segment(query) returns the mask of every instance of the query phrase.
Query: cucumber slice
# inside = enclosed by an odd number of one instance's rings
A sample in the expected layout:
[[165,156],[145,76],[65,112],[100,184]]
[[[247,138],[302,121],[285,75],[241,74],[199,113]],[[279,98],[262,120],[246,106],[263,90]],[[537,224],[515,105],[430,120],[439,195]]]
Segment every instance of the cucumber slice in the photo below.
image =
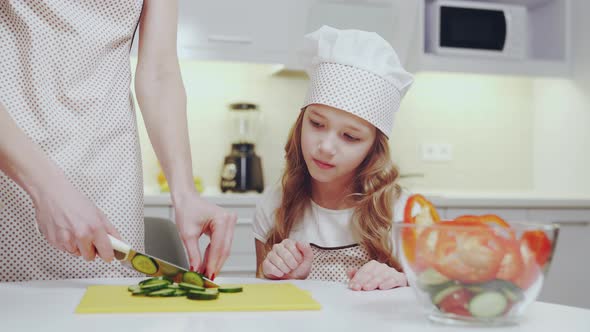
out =
[[473,297],[469,303],[468,307],[469,311],[474,317],[485,318],[491,318],[499,316],[505,311],[508,305],[508,301],[506,297],[501,292],[493,291],[488,291],[478,294]]
[[219,294],[218,292],[202,291],[192,290],[187,293],[187,298],[193,300],[214,300],[218,298]]
[[478,293],[494,291],[503,293],[510,301],[514,302],[521,301],[524,297],[524,291],[520,288],[511,282],[504,280],[500,279],[496,279],[482,284],[475,284],[466,286],[469,290],[476,294]]
[[167,288],[172,289],[180,289],[179,285],[175,283],[168,285]]
[[148,290],[145,290],[140,288],[131,292],[133,296],[138,296],[145,295],[153,290],[146,289]]
[[130,292],[134,292],[142,290],[141,289],[139,285],[131,285],[128,287],[128,291]]
[[443,284],[449,281],[450,279],[443,275],[433,268],[429,268],[421,273],[417,276],[418,284],[421,286],[429,287]]
[[452,285],[454,286],[447,287],[441,290],[435,294],[432,298],[432,302],[436,305],[440,304],[440,303],[445,297],[454,292],[461,289],[463,287],[456,285]]
[[188,291],[183,289],[176,289],[174,293],[170,296],[178,297],[179,296],[186,296]]
[[204,282],[200,274],[196,272],[189,271],[183,274],[182,282],[187,283],[203,287],[204,286]]
[[139,282],[139,285],[149,284],[154,282],[158,282],[163,280],[168,282],[169,284],[173,284],[173,280],[165,276],[157,276],[159,277],[155,277],[143,280]]
[[149,275],[152,274],[156,273],[158,270],[158,266],[155,261],[151,258],[140,254],[136,254],[132,259],[131,262],[132,266],[138,271]]
[[142,285],[139,286],[141,290],[147,290],[152,291],[166,288],[170,285],[169,284],[167,281],[163,280],[158,280],[160,281],[156,281]]
[[148,293],[146,295],[150,297],[164,297],[173,296],[174,293],[175,295],[176,290],[167,288],[165,288],[163,289],[156,290]]
[[203,291],[206,289],[203,287],[192,284],[183,282],[177,285],[182,289],[189,290],[198,290]]
[[221,293],[238,293],[243,291],[243,287],[241,286],[220,286],[217,290]]

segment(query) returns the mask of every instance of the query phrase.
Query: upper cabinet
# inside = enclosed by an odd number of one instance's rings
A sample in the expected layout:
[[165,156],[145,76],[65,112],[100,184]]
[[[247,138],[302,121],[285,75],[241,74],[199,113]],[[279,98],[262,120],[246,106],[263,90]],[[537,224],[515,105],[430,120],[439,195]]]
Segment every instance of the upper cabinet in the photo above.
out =
[[[420,44],[411,58],[411,68],[415,70],[434,71],[441,71],[540,76],[569,76],[571,59],[570,50],[570,0],[485,0],[473,1],[426,0],[420,1],[421,13],[419,32]],[[446,12],[442,14],[441,5]]]
[[200,1],[186,0],[180,0],[178,38],[178,53],[181,58],[239,61],[264,62],[282,62],[289,50],[289,46],[287,38],[291,18],[296,6],[297,1],[283,0],[251,0],[245,1],[233,0]]
[[411,44],[412,36],[416,34],[416,23],[419,16],[419,8],[416,1],[400,0],[297,0],[299,18],[293,22],[290,28],[290,52],[285,64],[288,69],[302,69],[302,55],[303,35],[312,32],[324,25],[328,25],[340,29],[357,29],[375,32],[392,44],[403,63],[407,60]]
[[[568,76],[570,72],[570,0],[321,0],[228,0],[206,1],[179,0],[178,53],[180,58],[202,60],[220,60],[283,64],[287,70],[302,70],[302,48],[304,35],[326,25],[342,29],[360,29],[376,32],[392,44],[404,65],[412,72],[425,71],[441,71],[540,76]],[[498,14],[465,16],[462,25],[446,26],[446,33],[451,32],[451,42],[458,43],[459,53],[434,47],[433,38],[440,37],[440,30],[431,28],[440,23],[431,9],[435,3],[487,7],[507,5],[521,7],[514,12],[498,20]],[[510,56],[498,56],[492,51],[477,52],[476,47],[471,47],[472,52],[461,52],[461,43],[473,44],[473,33],[478,28],[485,43],[508,43]],[[494,31],[491,40],[485,41],[486,28],[493,29],[505,29],[505,40],[499,40],[503,33]],[[137,42],[131,51],[136,54]],[[504,26],[498,26],[498,22],[504,22]],[[486,26],[490,22],[496,26]]]
[[[288,35],[293,34],[288,31],[299,17],[296,13],[302,9],[298,2],[289,0],[225,0],[207,1],[179,0],[177,40],[177,51],[180,59],[213,60],[270,63],[284,63],[290,50]],[[136,34],[131,51],[132,55],[137,55],[138,36]]]

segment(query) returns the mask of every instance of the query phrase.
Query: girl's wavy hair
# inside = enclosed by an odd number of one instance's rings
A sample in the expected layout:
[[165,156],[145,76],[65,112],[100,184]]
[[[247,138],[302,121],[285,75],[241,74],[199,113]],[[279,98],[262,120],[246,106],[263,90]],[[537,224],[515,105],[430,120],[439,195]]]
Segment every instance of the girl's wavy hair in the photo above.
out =
[[[398,260],[392,254],[393,243],[391,237],[391,233],[393,214],[393,203],[399,198],[401,190],[396,181],[399,174],[397,167],[392,163],[387,137],[377,129],[377,134],[374,142],[366,157],[356,170],[357,174],[353,186],[353,194],[348,197],[354,201],[354,211],[352,217],[352,227],[353,233],[358,242],[367,250],[371,258],[401,271],[402,267]],[[309,206],[311,199],[311,178],[302,153],[301,144],[301,134],[304,115],[302,111],[291,130],[285,147],[286,157],[286,167],[282,177],[282,198],[280,206],[276,209],[274,225],[265,244],[266,250],[270,250],[274,244],[279,243],[288,237],[294,225],[301,220],[305,208]]]

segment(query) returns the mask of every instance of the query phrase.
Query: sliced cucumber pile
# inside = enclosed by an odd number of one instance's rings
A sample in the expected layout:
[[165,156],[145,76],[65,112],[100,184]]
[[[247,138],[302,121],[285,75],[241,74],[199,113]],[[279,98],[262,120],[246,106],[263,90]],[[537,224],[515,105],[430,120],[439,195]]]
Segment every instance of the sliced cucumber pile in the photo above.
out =
[[513,283],[507,280],[497,279],[482,283],[465,283],[454,280],[450,280],[434,269],[428,269],[417,275],[417,286],[421,289],[429,294],[432,302],[440,312],[463,316],[486,319],[497,317],[508,314],[512,306],[524,299],[524,291]]
[[192,300],[214,300],[218,298],[220,293],[236,293],[244,291],[241,286],[221,286],[218,288],[204,288],[202,279],[196,272],[187,272],[183,278],[183,282],[177,283],[166,277],[156,277],[147,279],[140,282],[136,285],[130,285],[127,290],[134,296],[163,297],[175,297],[182,296]]

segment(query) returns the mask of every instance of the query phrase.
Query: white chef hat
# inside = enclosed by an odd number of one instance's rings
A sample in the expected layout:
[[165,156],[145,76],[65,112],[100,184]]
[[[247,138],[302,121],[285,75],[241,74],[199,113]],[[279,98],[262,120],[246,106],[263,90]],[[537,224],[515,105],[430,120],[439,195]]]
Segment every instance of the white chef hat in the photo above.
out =
[[409,88],[413,81],[412,75],[404,70],[396,53],[390,44],[376,33],[357,30],[340,30],[327,26],[321,28],[305,36],[304,41],[305,63],[310,82],[303,109],[312,104],[323,104],[349,112],[371,123],[388,137],[392,131],[393,127],[394,113],[398,110],[402,98]]

